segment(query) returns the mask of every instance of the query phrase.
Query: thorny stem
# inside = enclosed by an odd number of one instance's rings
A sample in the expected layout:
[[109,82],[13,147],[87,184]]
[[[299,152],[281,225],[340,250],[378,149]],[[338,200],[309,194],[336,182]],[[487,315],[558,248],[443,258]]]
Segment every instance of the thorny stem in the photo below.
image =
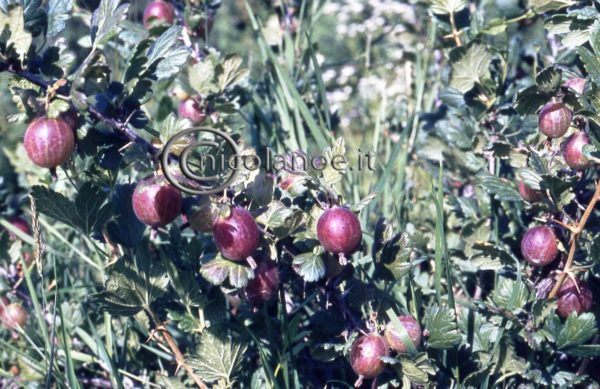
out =
[[454,40],[457,47],[463,46],[460,37],[460,33],[457,29],[453,12],[451,12],[449,16],[450,16],[451,27],[452,31],[452,36]]
[[167,329],[158,319],[154,313],[148,308],[147,312],[154,322],[158,331],[162,333],[164,339],[174,355],[178,365],[178,367],[183,367],[199,388],[204,389],[208,389],[207,385],[196,375],[191,367],[187,363],[183,354]]
[[577,225],[573,228],[569,228],[572,232],[568,256],[563,271],[560,275],[556,283],[552,289],[548,297],[550,299],[556,297],[559,290],[568,274],[571,270],[577,246],[577,240],[583,231],[588,220],[595,206],[600,199],[600,181],[597,181],[594,194]]
[[[127,137],[131,142],[141,144],[152,157],[156,156],[160,153],[160,149],[150,143],[143,138],[134,130],[128,127],[128,121],[123,122],[114,118],[107,117],[93,106],[89,104],[88,109],[90,115],[108,125],[114,129],[119,133]],[[7,71],[47,90],[51,90],[55,84],[55,82],[49,81],[37,75],[31,73],[25,70],[15,69],[12,67],[8,67]],[[58,89],[52,91],[57,94]],[[59,88],[61,89],[66,86],[64,85]]]

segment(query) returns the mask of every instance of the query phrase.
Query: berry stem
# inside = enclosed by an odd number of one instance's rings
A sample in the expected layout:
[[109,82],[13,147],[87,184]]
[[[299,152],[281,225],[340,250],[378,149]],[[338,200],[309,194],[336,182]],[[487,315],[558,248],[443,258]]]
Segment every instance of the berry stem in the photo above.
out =
[[577,241],[580,235],[583,231],[588,220],[595,206],[600,199],[600,180],[596,184],[596,188],[594,194],[577,225],[574,229],[570,228],[572,232],[568,256],[563,271],[560,275],[556,283],[549,294],[548,299],[555,298],[557,294],[572,267],[573,262],[577,246]]

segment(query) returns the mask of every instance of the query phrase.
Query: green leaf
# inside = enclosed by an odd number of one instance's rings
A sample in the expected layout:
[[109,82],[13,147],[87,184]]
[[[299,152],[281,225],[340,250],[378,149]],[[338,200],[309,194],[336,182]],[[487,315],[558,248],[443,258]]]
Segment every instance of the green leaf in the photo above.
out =
[[59,36],[66,26],[66,23],[71,16],[71,12],[73,5],[73,0],[49,0],[48,5],[48,17],[47,38],[51,39]]
[[6,43],[7,47],[12,47],[21,61],[23,61],[32,43],[32,36],[30,32],[25,29],[25,22],[23,10],[22,6],[14,6],[9,9],[7,14],[0,11],[0,31],[6,28],[8,28],[10,32],[10,36]]
[[583,345],[571,347],[566,349],[565,352],[570,355],[577,357],[586,358],[591,358],[600,356],[600,345],[596,344],[592,344],[588,345]]
[[463,9],[467,6],[468,2],[467,0],[431,0],[430,8],[433,13],[444,15],[449,14],[453,14]]
[[528,0],[528,7],[532,9],[539,14],[567,7],[576,3],[572,0]]
[[193,274],[185,271],[180,271],[171,261],[165,261],[165,266],[167,269],[171,284],[178,295],[182,304],[187,306],[200,307],[208,303],[206,296],[204,296]]
[[293,260],[293,268],[305,281],[310,282],[314,282],[320,280],[325,274],[326,270],[325,265],[320,255],[318,255],[313,252],[309,252],[295,256]]
[[183,27],[175,25],[163,32],[150,47],[147,54],[149,66],[156,65],[156,70],[153,72],[157,80],[160,80],[168,78],[179,72],[187,60],[190,54],[190,50],[183,44],[181,38]]
[[424,323],[424,327],[429,333],[427,340],[429,346],[436,349],[448,349],[460,343],[462,338],[457,328],[455,314],[450,308],[434,304],[426,308]]
[[187,356],[190,365],[195,372],[205,381],[210,383],[216,381],[223,380],[231,385],[235,380],[236,375],[240,372],[241,365],[247,346],[244,344],[234,341],[231,336],[219,336],[209,331],[204,331],[200,339],[199,345],[194,355]]
[[113,208],[114,219],[108,223],[107,230],[110,237],[115,243],[121,244],[127,247],[135,247],[142,239],[146,227],[135,215],[132,203],[132,196],[135,188],[135,184],[128,184],[124,185],[116,185],[113,195],[110,202]]
[[47,116],[51,118],[55,118],[59,117],[62,113],[67,112],[70,108],[70,106],[68,102],[60,99],[55,99],[49,104],[47,112]]
[[38,212],[42,213],[52,218],[74,227],[77,227],[74,222],[77,218],[75,209],[74,208],[74,203],[67,198],[65,196],[43,186],[33,186],[31,194],[35,200]]
[[562,71],[554,66],[550,66],[539,72],[536,78],[536,82],[538,87],[541,92],[546,93],[554,93],[560,88],[562,80]]
[[169,280],[163,262],[154,258],[144,247],[135,251],[134,257],[124,256],[108,269],[108,278],[106,282],[104,291],[91,297],[100,304],[102,309],[112,314],[128,316],[132,316],[144,309],[149,307],[154,301],[165,293]]
[[237,288],[245,287],[248,283],[248,281],[254,277],[254,270],[245,264],[231,261],[224,258],[220,255],[217,255],[217,257],[202,266],[200,271],[202,276],[214,285],[220,285],[228,278],[231,285]]
[[495,176],[485,172],[482,172],[477,175],[478,182],[486,192],[495,196],[499,201],[507,201],[518,202],[522,201],[521,197],[518,191],[512,183],[506,179]]
[[325,167],[322,171],[322,177],[321,182],[327,187],[331,188],[337,183],[341,181],[343,175],[348,165],[346,157],[346,147],[344,138],[338,138],[332,146],[324,149],[321,155],[328,161]]
[[435,370],[431,364],[426,353],[420,353],[412,360],[405,358],[400,359],[400,364],[402,373],[415,385],[426,386],[429,381],[428,375],[435,375]]
[[467,48],[459,59],[452,64],[450,86],[455,89],[463,93],[470,91],[476,84],[482,84],[483,81],[490,78],[490,74],[489,67],[491,63],[492,55],[487,50],[486,46],[478,43],[474,43]]
[[[492,295],[492,299],[496,305],[510,310],[514,307],[521,309],[527,303],[529,296],[529,291],[526,286],[525,283],[516,281],[506,277],[500,277],[499,281],[496,286]],[[516,297],[512,297],[514,292]],[[509,302],[511,302],[512,306],[509,306]],[[515,299],[511,301],[511,297]]]
[[526,88],[523,90],[517,93],[517,97],[515,103],[515,109],[518,113],[522,115],[535,114],[539,108],[545,104],[548,100],[549,96],[540,92],[537,86],[534,85]]
[[598,331],[597,324],[594,314],[589,311],[578,316],[576,314],[572,314],[567,318],[563,327],[559,333],[556,340],[557,347],[562,350],[570,347],[582,345],[594,336],[595,336]]
[[78,224],[81,230],[88,234],[89,234],[105,223],[108,219],[111,213],[111,205],[106,202],[107,198],[107,194],[98,186],[90,182],[86,182],[80,189],[76,197],[75,202],[76,211],[79,219]]
[[188,72],[190,86],[199,94],[204,95],[218,92],[219,88],[215,81],[216,68],[218,64],[218,58],[214,55],[209,55],[200,62],[189,68],[189,74]]
[[600,61],[597,56],[585,47],[578,47],[577,51],[582,62],[585,68],[588,73],[596,83],[596,84],[600,84]]
[[120,0],[101,0],[100,4],[93,14],[91,24],[91,38],[94,48],[105,43],[119,32],[121,23],[127,16],[129,4],[123,4],[119,6]]
[[222,63],[217,68],[217,82],[220,90],[223,91],[227,88],[236,85],[249,75],[249,71],[247,68],[243,68],[243,59],[238,55],[233,55],[233,54],[225,57]]

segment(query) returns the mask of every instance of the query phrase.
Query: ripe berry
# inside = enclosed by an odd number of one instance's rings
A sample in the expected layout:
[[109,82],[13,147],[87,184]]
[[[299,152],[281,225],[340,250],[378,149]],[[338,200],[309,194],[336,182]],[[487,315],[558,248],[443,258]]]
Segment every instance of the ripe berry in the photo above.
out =
[[317,225],[317,236],[321,244],[326,250],[335,254],[351,254],[360,244],[362,240],[362,232],[359,220],[357,216],[347,208],[336,206],[326,210],[319,219]]
[[578,78],[573,78],[568,80],[563,83],[563,86],[569,88],[573,90],[579,94],[583,94],[584,89],[586,81],[586,79],[584,78],[576,77]]
[[550,102],[544,105],[539,114],[539,127],[541,132],[550,138],[557,138],[562,136],[567,132],[572,120],[572,114],[571,110],[561,103],[555,102]]
[[585,156],[583,150],[584,146],[590,144],[590,140],[586,133],[579,131],[570,136],[562,145],[561,149],[564,160],[573,170],[583,170],[591,166],[591,162]]
[[558,292],[557,296],[558,300],[557,313],[564,318],[568,317],[572,312],[576,312],[578,315],[582,313],[590,310],[593,300],[593,295],[591,290],[584,281],[578,281],[576,286],[572,279],[568,278],[564,282]]
[[144,223],[155,228],[164,226],[170,223],[180,214],[182,205],[182,196],[179,190],[169,184],[163,176],[146,178],[138,183],[134,191],[132,199],[134,212],[137,218]]
[[41,167],[50,168],[56,167],[68,160],[74,149],[75,145],[75,138],[72,129],[65,120],[59,118],[55,119],[45,117],[41,117],[30,123],[25,133],[24,142],[25,151],[32,162]]
[[4,310],[0,310],[0,321],[6,326],[12,329],[19,327],[24,327],[26,323],[28,315],[25,309],[21,305],[14,303],[4,306]]
[[259,242],[259,229],[252,215],[245,209],[236,207],[231,209],[229,217],[219,217],[215,223],[213,229],[213,238],[217,247],[223,256],[228,259],[234,261],[240,261],[244,260],[252,255],[258,246]]
[[198,98],[189,98],[179,103],[178,113],[181,118],[186,118],[190,120],[195,126],[203,122],[206,116],[204,110],[201,106]]
[[277,266],[277,263],[267,258],[259,261],[257,266],[254,270],[255,274],[254,278],[250,280],[248,284],[244,289],[244,295],[252,304],[257,305],[262,302],[268,301],[275,296],[279,285],[279,274]]
[[520,194],[522,198],[526,201],[530,203],[534,203],[540,201],[542,197],[542,192],[535,190],[528,186],[525,182],[521,181],[519,181],[518,188]]
[[[9,223],[21,231],[26,234],[31,235],[31,230],[29,224],[22,218],[18,216],[15,216],[10,219],[9,218]],[[17,237],[14,233],[10,232],[9,231],[9,236],[11,240],[16,241]]]
[[530,228],[523,236],[521,242],[521,251],[524,258],[531,264],[535,266],[544,266],[554,261],[558,255],[558,249],[557,238],[554,232],[550,227],[544,226]]
[[350,362],[354,371],[359,377],[372,378],[380,374],[385,367],[385,363],[381,359],[381,357],[388,356],[388,345],[383,337],[374,333],[368,334],[370,335],[360,336],[353,344],[350,353]]
[[167,24],[173,24],[175,16],[175,11],[173,5],[169,3],[165,2],[161,0],[157,0],[149,3],[146,7],[143,14],[143,23],[146,28],[151,27],[154,23]]
[[[416,319],[409,315],[398,316],[399,321],[403,326],[412,342],[415,348],[419,347],[421,341],[422,329]],[[386,327],[384,335],[390,347],[394,350],[400,353],[406,353],[408,349],[392,322],[389,322]]]

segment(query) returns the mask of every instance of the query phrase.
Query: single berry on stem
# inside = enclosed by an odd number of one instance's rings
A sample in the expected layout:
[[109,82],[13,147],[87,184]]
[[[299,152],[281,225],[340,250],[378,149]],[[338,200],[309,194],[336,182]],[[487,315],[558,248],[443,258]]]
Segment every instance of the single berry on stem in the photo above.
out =
[[346,256],[355,251],[359,246],[362,240],[362,232],[359,219],[354,213],[347,208],[339,206],[335,206],[324,211],[320,217],[317,224],[317,232],[318,240],[326,251],[339,255],[341,264],[346,264]]
[[360,377],[354,386],[360,386],[362,382],[363,378],[372,378],[380,374],[385,369],[385,364],[380,358],[389,355],[388,345],[383,337],[375,333],[372,333],[367,335],[359,336],[352,345],[350,353],[350,362],[354,372]]
[[584,146],[590,144],[590,140],[586,133],[582,131],[579,131],[568,137],[561,147],[561,151],[564,159],[568,166],[575,170],[584,170],[588,168],[592,165],[591,161],[586,158],[583,150]]
[[526,201],[530,203],[535,203],[541,200],[541,199],[543,195],[541,191],[533,189],[529,186],[523,181],[519,181],[518,188],[520,194],[522,198]]
[[40,117],[29,124],[24,136],[24,146],[26,153],[32,162],[41,167],[48,168],[55,168],[68,160],[72,153],[75,147],[75,139],[73,130],[65,120],[57,118]]
[[182,196],[180,191],[168,183],[166,179],[162,176],[153,176],[140,181],[137,185],[134,191],[132,199],[134,212],[137,218],[142,222],[154,228],[162,227],[172,222],[181,213],[182,203]]
[[557,138],[563,136],[567,131],[573,118],[572,111],[563,104],[558,102],[550,102],[543,106],[539,114],[539,127],[541,132],[549,138]]
[[[421,340],[422,330],[415,318],[409,315],[403,315],[398,317],[400,322],[406,331],[415,349],[419,347]],[[401,336],[392,322],[389,322],[386,326],[384,335],[390,348],[400,353],[406,353],[408,349]]]
[[555,260],[559,252],[558,247],[557,238],[554,232],[550,227],[544,226],[530,228],[523,236],[521,242],[521,251],[524,258],[531,264],[535,266],[543,266],[547,265]]
[[265,302],[274,297],[278,289],[279,283],[279,275],[277,263],[268,258],[261,258],[254,270],[255,275],[254,278],[249,281],[247,286],[243,289],[243,294],[248,301],[255,305]]
[[561,286],[557,294],[557,313],[564,318],[568,317],[572,312],[576,312],[578,315],[582,313],[590,310],[593,302],[593,295],[591,290],[585,282],[581,281],[574,282],[572,278],[567,278]]
[[228,259],[234,261],[241,261],[251,259],[251,255],[255,252],[258,246],[260,235],[258,226],[252,215],[246,209],[235,207],[230,210],[229,215],[219,217],[214,224],[213,229],[213,238],[216,245],[223,256]]
[[204,110],[199,99],[192,97],[180,102],[178,109],[178,113],[179,117],[188,119],[195,125],[201,124],[205,119],[206,115]]
[[161,0],[156,0],[149,3],[146,7],[143,14],[143,23],[146,28],[150,28],[154,23],[165,24],[173,24],[175,16],[175,10],[172,4]]
[[21,305],[16,303],[12,303],[4,307],[4,309],[0,311],[0,321],[7,327],[13,329],[20,327],[24,327],[27,321],[28,316],[26,311]]

